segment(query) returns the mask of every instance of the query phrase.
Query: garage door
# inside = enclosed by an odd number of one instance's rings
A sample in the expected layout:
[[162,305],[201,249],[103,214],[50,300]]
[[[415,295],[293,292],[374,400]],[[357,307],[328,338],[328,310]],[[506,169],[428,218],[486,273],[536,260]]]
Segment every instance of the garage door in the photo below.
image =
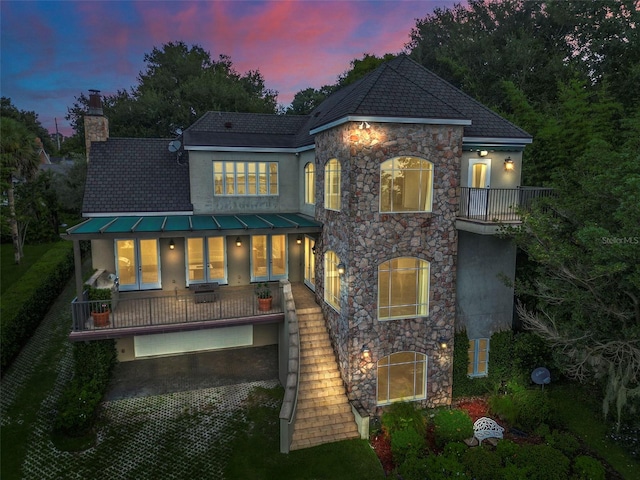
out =
[[212,329],[139,336],[134,337],[135,358],[202,351],[253,345],[253,325],[248,325]]

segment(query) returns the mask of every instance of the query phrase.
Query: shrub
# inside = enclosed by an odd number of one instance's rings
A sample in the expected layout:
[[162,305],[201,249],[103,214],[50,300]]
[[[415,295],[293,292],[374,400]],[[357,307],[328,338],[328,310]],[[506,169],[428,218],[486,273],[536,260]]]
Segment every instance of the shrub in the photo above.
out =
[[418,456],[423,452],[426,446],[426,439],[418,433],[413,427],[408,427],[404,429],[395,431],[391,436],[391,450],[394,462],[398,465],[404,463],[405,459],[410,456]]
[[460,459],[464,453],[469,449],[464,443],[458,442],[451,442],[446,444],[443,451],[443,455],[452,457]]
[[483,446],[470,449],[464,454],[461,460],[463,465],[465,466],[470,477],[476,480],[496,480],[502,478],[502,464],[499,456],[493,451]]
[[528,473],[526,478],[532,480],[543,480],[556,479],[563,480],[569,477],[569,472],[570,460],[561,452],[547,445],[521,445],[520,453],[514,460],[514,464],[519,467],[525,469]]
[[426,460],[427,470],[427,474],[419,479],[438,480],[448,480],[452,478],[456,478],[463,479],[468,478],[465,467],[456,456],[444,455],[429,455]]
[[553,432],[545,436],[545,440],[547,444],[560,451],[569,457],[573,457],[579,449],[580,445],[577,439],[572,434],[558,431],[559,430],[554,430]]
[[49,308],[63,289],[74,270],[73,245],[69,242],[58,242],[46,253],[21,277],[19,282],[13,285],[4,292],[0,301],[0,368],[5,369],[13,360],[36,329],[46,314]]
[[404,462],[397,467],[396,472],[399,476],[399,478],[406,480],[424,480],[428,475],[429,469],[427,463],[427,459],[414,453],[410,453],[405,459]]
[[85,434],[92,428],[97,408],[108,386],[113,368],[116,363],[117,354],[114,340],[106,340],[74,344],[74,376],[70,383],[65,387],[58,405],[58,412],[53,426],[57,432],[69,436],[81,436]]
[[514,399],[516,404],[517,418],[516,426],[528,431],[532,431],[541,424],[545,423],[549,420],[551,412],[550,402],[545,391],[537,388],[523,390],[514,394]]
[[435,440],[437,445],[441,447],[450,442],[460,441],[473,436],[473,424],[471,419],[466,411],[458,409],[439,409],[434,416],[435,434]]
[[488,401],[489,411],[493,414],[512,425],[516,423],[518,416],[517,408],[513,396],[509,395],[496,394],[491,396]]
[[394,432],[411,427],[420,435],[424,436],[426,432],[426,420],[421,411],[414,402],[398,402],[390,405],[382,415],[381,421],[384,428],[389,435],[393,436]]
[[534,369],[542,366],[546,366],[551,370],[553,370],[551,362],[553,357],[551,349],[548,346],[542,339],[533,333],[529,332],[520,332],[513,337],[512,352],[513,353],[512,362],[514,372],[525,378],[529,379],[531,374]]
[[574,478],[577,480],[604,480],[606,471],[601,462],[593,458],[586,456],[577,456],[574,460],[573,468]]
[[513,463],[514,460],[519,453],[520,449],[519,445],[512,441],[507,439],[502,439],[504,440],[499,441],[496,447],[496,452],[501,459],[503,464],[506,465]]

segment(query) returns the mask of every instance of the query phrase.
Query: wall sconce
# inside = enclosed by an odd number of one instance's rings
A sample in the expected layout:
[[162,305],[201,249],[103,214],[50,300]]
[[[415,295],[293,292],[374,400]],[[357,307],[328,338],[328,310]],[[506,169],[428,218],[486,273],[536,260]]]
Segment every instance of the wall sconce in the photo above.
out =
[[242,242],[239,236],[238,238],[237,236],[236,241],[236,245],[237,247],[241,247],[242,246]]
[[448,344],[446,340],[444,338],[440,338],[438,341],[440,348],[443,349],[443,350],[448,348]]
[[509,157],[507,157],[504,161],[504,165],[505,171],[509,172],[514,170],[515,168],[514,161]]
[[478,152],[480,157],[484,157],[488,155],[488,151],[486,150],[481,150],[479,151]]
[[370,124],[369,123],[365,121],[360,124],[359,127],[360,130],[364,129],[368,129],[370,128]]
[[175,248],[175,243],[173,239],[171,239],[169,243],[169,248],[170,250],[174,250]]
[[344,274],[345,272],[345,268],[346,268],[344,263],[340,262],[337,266],[337,270],[340,275]]
[[298,235],[296,239],[296,244],[301,245],[302,243],[302,235]]
[[371,356],[370,349],[365,345],[362,346],[361,355],[363,360],[367,362],[368,362],[371,360]]
[[317,253],[317,249],[315,245],[314,243],[314,245],[311,250],[312,250],[312,253],[315,254]]

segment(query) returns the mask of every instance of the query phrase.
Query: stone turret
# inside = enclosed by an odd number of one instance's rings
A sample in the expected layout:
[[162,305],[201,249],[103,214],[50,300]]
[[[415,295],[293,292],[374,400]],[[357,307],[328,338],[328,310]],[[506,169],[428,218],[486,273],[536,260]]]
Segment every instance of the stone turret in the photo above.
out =
[[84,117],[85,140],[87,163],[90,159],[91,143],[98,141],[106,141],[109,137],[109,128],[108,119],[104,116],[100,94],[100,90],[89,90],[89,107],[87,112]]

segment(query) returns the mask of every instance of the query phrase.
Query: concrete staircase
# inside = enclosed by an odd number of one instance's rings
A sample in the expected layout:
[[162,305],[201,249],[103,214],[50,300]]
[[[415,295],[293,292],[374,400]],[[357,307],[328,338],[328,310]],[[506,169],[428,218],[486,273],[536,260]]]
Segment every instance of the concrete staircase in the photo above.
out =
[[360,437],[351,407],[348,401],[321,310],[318,306],[297,311],[300,336],[300,379],[297,404],[297,410],[291,450],[301,449],[332,442]]

